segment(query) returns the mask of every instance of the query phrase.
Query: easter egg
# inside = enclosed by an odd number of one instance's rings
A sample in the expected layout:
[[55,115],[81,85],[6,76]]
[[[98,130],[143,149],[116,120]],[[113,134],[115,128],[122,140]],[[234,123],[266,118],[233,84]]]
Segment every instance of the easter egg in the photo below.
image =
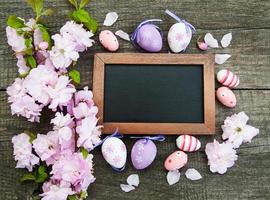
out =
[[221,70],[217,73],[217,77],[218,83],[219,81],[222,85],[232,88],[234,88],[238,86],[240,82],[238,76],[234,74],[234,73],[227,69],[223,69]]
[[114,168],[118,170],[120,170],[124,169],[126,163],[127,157],[127,150],[125,145],[122,140],[116,137],[110,137],[104,141],[101,148],[102,154],[105,160]]
[[144,24],[146,25],[142,25],[137,31],[137,34],[135,39],[138,46],[139,46],[146,51],[151,52],[159,52],[162,48],[162,37],[159,31],[155,25],[151,24]]
[[117,39],[113,32],[112,32],[108,30],[103,30],[105,31],[101,31],[99,35],[99,40],[100,42],[103,46],[105,48],[108,50],[113,52],[118,50],[119,46],[118,40]]
[[192,32],[191,28],[185,25],[184,23],[180,22],[171,26],[168,33],[168,43],[170,48],[172,52],[177,53],[178,53],[186,49],[190,42],[192,37]]
[[168,171],[178,170],[179,169],[186,165],[186,164],[188,160],[187,154],[182,151],[175,151],[175,152],[169,155],[165,161],[164,166]]
[[218,100],[224,105],[228,107],[232,108],[236,106],[236,98],[233,92],[229,88],[225,87],[221,87],[217,89],[216,94]]
[[134,168],[139,170],[147,168],[154,160],[157,154],[157,149],[155,144],[153,141],[144,139],[139,139],[141,140],[136,141],[132,148],[131,153],[131,160],[134,167]]
[[201,142],[196,138],[192,136],[188,135],[183,135],[179,136],[176,140],[176,144],[179,149],[183,151],[189,152],[193,152],[198,150],[201,146]]

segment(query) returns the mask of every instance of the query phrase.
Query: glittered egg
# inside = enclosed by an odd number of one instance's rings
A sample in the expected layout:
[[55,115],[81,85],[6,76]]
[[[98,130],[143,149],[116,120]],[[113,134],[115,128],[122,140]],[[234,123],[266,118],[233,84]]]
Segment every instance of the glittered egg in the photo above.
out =
[[198,150],[198,148],[199,150],[201,146],[201,142],[198,139],[193,136],[187,135],[183,135],[179,136],[176,140],[176,144],[179,149],[183,151],[189,152],[193,152]]
[[140,139],[136,141],[132,148],[131,153],[131,160],[134,167],[134,168],[139,170],[147,168],[150,164],[151,165],[155,158],[157,154],[157,148],[154,142],[150,140],[142,139]]
[[192,36],[192,31],[190,27],[186,26],[187,25],[181,22],[180,22],[171,26],[168,33],[168,43],[170,48],[172,52],[177,53],[178,53],[185,50],[189,44],[191,40]]
[[217,74],[217,78],[218,82],[222,83],[221,84],[230,88],[234,88],[238,86],[240,82],[238,76],[234,74],[234,73],[227,69],[224,69],[220,70]]
[[103,30],[105,31],[101,31],[99,35],[99,40],[100,42],[103,46],[105,48],[108,50],[113,52],[118,50],[119,46],[119,43],[116,37],[113,32],[112,32],[108,30]]
[[227,87],[221,87],[217,89],[216,94],[218,100],[224,105],[228,107],[232,108],[236,106],[236,98],[233,92]]
[[116,137],[110,137],[104,141],[101,148],[102,154],[104,158],[114,169],[118,170],[122,170],[125,166],[127,158],[127,150],[125,145],[122,140]]
[[169,155],[165,161],[164,164],[165,169],[167,169],[169,171],[177,170],[181,168],[186,165],[186,164],[188,160],[187,154],[182,151],[175,151],[175,152]]

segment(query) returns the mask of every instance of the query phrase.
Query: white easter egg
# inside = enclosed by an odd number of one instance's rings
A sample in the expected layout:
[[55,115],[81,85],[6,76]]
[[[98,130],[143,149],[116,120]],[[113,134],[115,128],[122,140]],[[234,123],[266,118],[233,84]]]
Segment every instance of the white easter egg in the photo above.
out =
[[168,43],[170,48],[172,52],[177,53],[178,53],[186,49],[190,42],[192,37],[192,31],[190,28],[183,23],[181,22],[173,25],[171,27],[168,33]]
[[127,158],[127,150],[125,145],[122,140],[116,137],[111,137],[107,139],[106,139],[102,145],[101,149],[103,157],[113,168],[121,169],[125,166]]

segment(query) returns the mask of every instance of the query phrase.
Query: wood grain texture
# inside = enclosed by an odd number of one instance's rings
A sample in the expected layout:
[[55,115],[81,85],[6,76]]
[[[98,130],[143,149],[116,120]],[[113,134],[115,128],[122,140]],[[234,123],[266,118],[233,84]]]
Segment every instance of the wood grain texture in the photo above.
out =
[[[223,65],[217,66],[217,70],[226,67],[239,75],[241,84],[235,92],[239,105],[234,109],[227,109],[216,102],[216,135],[199,137],[203,148],[207,142],[212,141],[214,137],[220,140],[221,134],[220,126],[225,117],[239,111],[245,111],[250,117],[250,124],[260,128],[260,134],[249,144],[242,145],[238,152],[239,158],[235,166],[224,176],[216,175],[209,172],[205,155],[202,148],[199,152],[189,154],[189,160],[188,167],[193,167],[201,172],[203,179],[196,182],[188,181],[182,174],[180,183],[170,187],[166,182],[166,173],[162,168],[164,159],[175,149],[175,136],[168,137],[166,142],[158,143],[158,157],[150,168],[141,172],[134,171],[129,158],[127,170],[121,174],[113,172],[103,159],[99,150],[94,151],[95,173],[97,180],[89,189],[89,199],[95,200],[112,199],[168,199],[203,200],[208,199],[212,200],[221,199],[258,199],[265,200],[270,199],[270,169],[270,137],[269,133],[270,127],[270,48],[270,0],[264,0],[181,0],[101,0],[103,1],[93,0],[87,8],[101,25],[108,11],[117,11],[120,17],[116,24],[108,29],[114,31],[121,29],[131,34],[139,22],[145,19],[161,17],[163,21],[159,26],[164,30],[168,30],[175,21],[164,14],[165,9],[169,9],[196,26],[197,31],[186,53],[200,53],[196,47],[196,39],[200,35],[210,31],[219,41],[226,32],[232,32],[233,40],[230,48],[210,50],[207,52],[216,53],[229,53],[233,56]],[[24,170],[14,169],[15,163],[12,156],[11,137],[26,129],[38,131],[45,134],[49,129],[48,125],[52,116],[47,113],[40,124],[32,124],[21,118],[11,116],[5,91],[0,91],[0,200],[30,200],[34,187],[30,184],[20,184],[17,180]],[[16,61],[12,55],[10,48],[6,45],[5,30],[6,17],[11,14],[27,18],[33,16],[30,7],[25,4],[23,0],[0,0],[0,90],[5,90],[8,85],[12,83],[17,74]],[[71,8],[65,0],[45,0],[47,6],[53,6],[57,11],[56,17],[44,19],[45,24],[49,27],[52,33],[56,33],[67,19],[67,14]],[[82,76],[82,87],[87,85],[92,89],[92,76],[93,54],[105,50],[97,43],[89,51],[83,54],[78,63],[78,68]],[[119,187],[119,183],[124,183],[130,173],[139,173],[141,181],[139,188],[131,193],[123,193]],[[120,40],[120,52],[137,52],[130,43]],[[130,152],[134,140],[124,138]],[[168,52],[168,46],[165,41],[162,53]],[[168,31],[163,31],[165,38]]]

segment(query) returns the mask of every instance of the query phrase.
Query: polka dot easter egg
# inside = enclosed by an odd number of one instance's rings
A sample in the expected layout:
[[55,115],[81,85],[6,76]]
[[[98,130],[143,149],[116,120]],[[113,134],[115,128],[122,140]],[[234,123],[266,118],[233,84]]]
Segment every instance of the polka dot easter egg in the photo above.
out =
[[232,88],[234,88],[238,86],[240,82],[238,76],[234,74],[234,73],[227,69],[223,69],[221,70],[217,73],[217,77],[218,83],[219,81],[222,85]]
[[99,40],[103,47],[112,52],[117,51],[119,47],[119,43],[116,37],[112,32],[108,30],[103,30],[105,31],[101,31],[99,35]]
[[131,152],[131,158],[134,168],[139,170],[147,168],[150,164],[151,165],[155,158],[157,154],[157,148],[154,142],[150,140],[144,139],[139,139],[141,140],[137,140],[133,146]]
[[187,154],[182,151],[175,151],[175,152],[168,156],[164,163],[165,170],[166,168],[168,171],[172,171],[177,170],[185,166],[188,160]]
[[189,152],[193,152],[199,150],[201,146],[201,142],[196,138],[192,136],[188,135],[183,135],[179,136],[176,140],[176,144],[179,149],[183,151]]
[[163,44],[162,40],[162,36],[160,32],[160,29],[155,25],[150,22],[158,21],[162,21],[160,20],[146,20],[139,24],[135,31],[133,33],[131,39],[133,44],[140,47],[146,51],[149,52],[159,52],[162,48],[162,44]]
[[172,52],[177,53],[178,53],[185,50],[188,46],[191,40],[193,32],[195,29],[192,25],[184,20],[182,20],[177,16],[173,13],[168,10],[166,10],[166,13],[177,21],[179,21],[170,27],[168,34],[168,43],[170,48]]
[[230,108],[232,108],[236,106],[236,98],[233,92],[229,88],[225,87],[221,87],[217,89],[216,94],[218,100],[224,105]]
[[127,150],[125,145],[122,140],[116,137],[110,137],[104,141],[101,148],[102,154],[104,158],[112,167],[118,171],[122,171],[125,167],[126,162],[127,158]]

